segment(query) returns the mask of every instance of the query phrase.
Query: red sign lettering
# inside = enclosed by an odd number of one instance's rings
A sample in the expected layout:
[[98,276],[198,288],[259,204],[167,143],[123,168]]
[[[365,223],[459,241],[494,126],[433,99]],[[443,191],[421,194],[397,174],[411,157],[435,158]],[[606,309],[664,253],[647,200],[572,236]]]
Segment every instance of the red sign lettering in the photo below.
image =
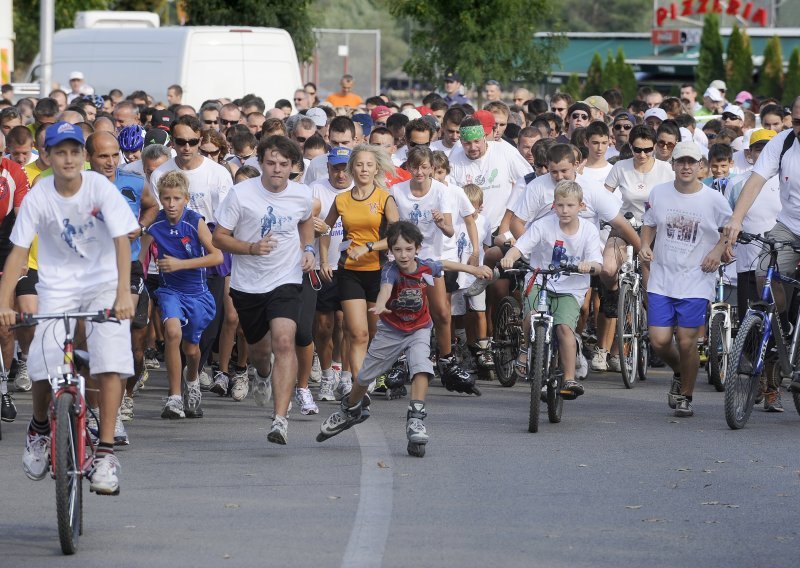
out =
[[748,20],[753,24],[767,27],[769,18],[767,10],[762,7],[756,9],[752,1],[743,4],[745,0],[729,0],[724,4],[722,0],[678,0],[667,5],[657,8],[655,15],[656,27],[660,27],[668,20],[676,20],[680,17],[687,17],[707,14],[708,13],[725,14],[732,17],[738,17],[744,20]]

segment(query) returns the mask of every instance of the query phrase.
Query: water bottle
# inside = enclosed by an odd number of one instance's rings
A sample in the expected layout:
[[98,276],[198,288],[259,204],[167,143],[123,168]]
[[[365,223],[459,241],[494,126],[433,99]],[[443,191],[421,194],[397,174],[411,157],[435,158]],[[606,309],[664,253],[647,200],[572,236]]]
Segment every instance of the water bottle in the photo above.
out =
[[554,244],[551,261],[551,265],[555,268],[560,267],[562,259],[566,259],[566,252],[563,241],[557,239]]

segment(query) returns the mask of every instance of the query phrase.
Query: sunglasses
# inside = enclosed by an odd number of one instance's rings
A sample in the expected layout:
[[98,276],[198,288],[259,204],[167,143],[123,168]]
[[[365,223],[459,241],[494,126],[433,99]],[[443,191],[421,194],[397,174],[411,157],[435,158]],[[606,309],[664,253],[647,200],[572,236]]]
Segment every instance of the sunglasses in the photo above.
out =
[[674,163],[681,167],[693,167],[699,164],[699,161],[691,158],[679,158],[675,160],[674,159]]
[[708,140],[714,140],[717,136],[717,134],[713,133],[706,133],[706,136]]
[[583,113],[574,113],[571,115],[571,119],[576,120],[574,119],[588,120],[589,116],[587,114]]
[[735,114],[731,113],[723,113],[722,115],[722,119],[725,120],[740,120],[740,117]]
[[218,156],[221,150],[219,149],[213,151],[209,151],[201,149],[200,150],[201,155],[209,157],[214,156]]
[[294,180],[302,175],[302,172],[290,172],[289,177],[290,180]]
[[652,147],[641,148],[643,147],[632,147],[632,151],[637,154],[645,153],[648,154],[654,151],[654,146],[650,146]]
[[410,142],[409,140],[408,145],[411,148],[422,146],[420,147],[429,147],[430,142],[426,143],[420,143]]
[[193,138],[189,139],[183,138],[174,138],[174,144],[177,146],[185,146],[187,145],[193,147],[200,145],[200,138]]
[[299,136],[295,136],[295,138],[296,142],[301,143],[301,144],[307,141],[307,137]]
[[551,107],[551,112],[563,112],[567,110],[566,107],[561,108],[557,107]]
[[239,120],[229,120],[221,119],[220,117],[219,122],[223,125],[227,126],[231,126],[237,124],[238,124]]
[[623,130],[628,131],[632,129],[633,125],[629,124],[616,124],[612,127],[615,131],[619,131]]
[[216,120],[203,120],[203,123],[206,125],[213,125],[218,123],[218,121]]
[[664,149],[662,148],[667,148],[671,150],[675,147],[676,143],[672,142],[667,142],[662,140],[657,142],[658,147]]

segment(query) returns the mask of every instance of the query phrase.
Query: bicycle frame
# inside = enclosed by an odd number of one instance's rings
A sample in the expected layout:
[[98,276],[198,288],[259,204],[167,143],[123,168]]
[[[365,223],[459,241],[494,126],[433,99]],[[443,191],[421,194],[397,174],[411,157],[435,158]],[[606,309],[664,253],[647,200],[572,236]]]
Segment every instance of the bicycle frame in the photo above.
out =
[[724,317],[724,334],[725,344],[729,347],[732,337],[732,306],[725,300],[724,277],[724,272],[722,264],[718,269],[717,286],[716,285],[715,301],[711,304],[710,311],[709,322],[714,319],[714,315],[721,313]]

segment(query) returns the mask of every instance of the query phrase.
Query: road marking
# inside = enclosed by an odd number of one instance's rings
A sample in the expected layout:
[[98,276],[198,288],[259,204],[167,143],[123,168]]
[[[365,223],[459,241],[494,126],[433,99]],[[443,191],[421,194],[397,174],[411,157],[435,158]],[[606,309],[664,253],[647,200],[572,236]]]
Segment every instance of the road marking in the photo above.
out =
[[[393,500],[393,470],[394,466],[384,434],[378,422],[370,419],[355,428],[362,456],[359,504],[342,563],[343,568],[369,568],[381,565],[389,532],[392,514]],[[379,460],[389,467],[378,467]]]

